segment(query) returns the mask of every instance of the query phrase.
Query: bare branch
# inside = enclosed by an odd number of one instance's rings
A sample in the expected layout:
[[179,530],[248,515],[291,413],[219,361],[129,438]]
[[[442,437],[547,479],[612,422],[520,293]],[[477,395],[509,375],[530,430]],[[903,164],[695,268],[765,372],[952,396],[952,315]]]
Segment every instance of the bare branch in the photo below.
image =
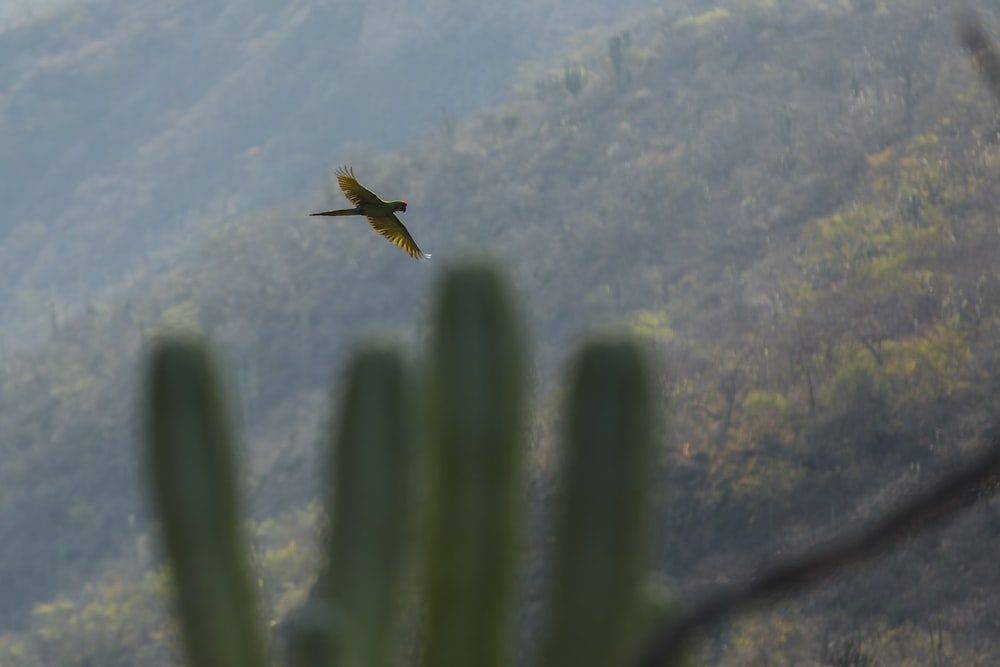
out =
[[711,597],[673,624],[661,630],[645,648],[636,667],[659,667],[670,664],[694,632],[723,618],[797,591],[809,584],[814,584],[849,565],[856,564],[883,551],[902,538],[941,522],[973,504],[987,492],[991,491],[1000,477],[1000,425],[997,425],[989,448],[966,465],[927,490],[914,496],[855,534],[842,537],[808,551],[798,558],[772,567],[748,584]]

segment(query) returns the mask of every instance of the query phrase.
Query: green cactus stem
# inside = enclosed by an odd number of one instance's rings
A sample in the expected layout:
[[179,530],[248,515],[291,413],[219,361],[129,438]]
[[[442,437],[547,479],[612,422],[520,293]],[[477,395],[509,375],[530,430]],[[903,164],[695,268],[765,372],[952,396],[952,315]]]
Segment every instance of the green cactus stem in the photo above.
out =
[[435,330],[430,353],[428,405],[432,454],[431,534],[427,589],[427,622],[422,662],[429,667],[500,667],[509,664],[513,603],[516,593],[516,564],[520,527],[525,397],[525,359],[522,336],[505,284],[494,270],[479,264],[451,270],[445,275],[434,320]]
[[568,430],[563,446],[562,508],[557,518],[557,536],[552,559],[548,618],[544,628],[538,662],[539,666],[610,667],[625,664],[632,650],[641,610],[643,580],[647,563],[647,542],[651,504],[654,423],[650,380],[642,355],[634,343],[607,339],[586,344],[578,355],[569,377]]
[[331,651],[339,667],[383,667],[391,660],[399,622],[404,573],[411,556],[417,464],[415,448],[416,434],[410,379],[400,354],[391,348],[370,347],[360,351],[348,367],[346,392],[337,411],[337,439],[329,454],[326,479],[333,482],[327,493],[327,514],[333,524],[325,542],[329,568],[320,581],[319,597],[336,612],[338,636]]
[[246,557],[246,543],[242,537],[235,456],[230,425],[217,373],[204,343],[196,339],[160,342],[153,350],[148,376],[146,424],[149,447],[146,464],[152,485],[152,503],[162,523],[163,546],[172,564],[178,605],[189,664],[193,667],[266,667],[266,655],[255,592]]

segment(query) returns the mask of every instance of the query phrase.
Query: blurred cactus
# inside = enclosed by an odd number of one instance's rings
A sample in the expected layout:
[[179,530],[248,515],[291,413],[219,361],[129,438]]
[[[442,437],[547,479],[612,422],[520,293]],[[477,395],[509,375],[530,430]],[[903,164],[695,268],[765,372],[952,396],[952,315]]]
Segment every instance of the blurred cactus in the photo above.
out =
[[650,504],[650,483],[653,448],[653,414],[650,379],[636,347],[627,341],[596,341],[583,348],[571,371],[569,387],[568,430],[563,447],[564,464],[563,505],[558,521],[547,626],[543,635],[538,665],[587,665],[609,667],[625,664],[636,638],[633,631],[638,622],[644,569]]
[[523,415],[525,408],[525,362],[520,331],[505,286],[493,271],[476,267],[452,271],[442,284],[430,353],[429,406],[432,488],[427,594],[428,618],[424,664],[436,667],[498,667],[508,663],[520,524],[521,476],[523,472]]
[[[525,466],[526,358],[521,328],[504,281],[489,267],[474,265],[449,270],[439,291],[425,377],[417,395],[398,352],[381,346],[363,348],[348,366],[347,386],[339,404],[326,479],[329,523],[324,570],[292,631],[290,663],[297,667],[331,665],[381,667],[394,660],[402,601],[410,583],[418,583],[423,613],[418,661],[433,667],[507,665],[512,657]],[[645,577],[656,423],[650,374],[635,344],[625,340],[605,339],[584,344],[570,375],[562,496],[538,664],[580,667],[610,667],[633,657],[645,635],[670,612],[666,596]],[[261,667],[267,662],[240,528],[234,455],[221,395],[203,341],[183,339],[157,345],[148,377],[148,469],[166,551],[173,564],[186,649],[191,667]],[[409,572],[422,575],[420,582],[409,582]]]
[[232,436],[219,381],[204,344],[193,338],[160,343],[152,353],[147,390],[147,466],[151,487],[153,508],[162,522],[163,547],[172,564],[186,650],[192,667],[264,667],[267,663],[256,598],[248,565],[237,492],[237,470]]
[[571,94],[575,96],[582,90],[586,83],[588,76],[587,70],[582,65],[567,63],[564,65],[563,82],[566,88]]
[[317,651],[341,665],[381,667],[389,663],[399,617],[400,591],[412,541],[417,471],[415,459],[416,427],[408,374],[399,353],[392,349],[373,347],[360,350],[348,369],[346,390],[337,413],[337,438],[328,454],[327,479],[334,483],[327,490],[326,514],[330,519],[326,539],[326,567],[311,603],[318,606],[318,614],[333,613],[338,622],[337,637],[317,637]]

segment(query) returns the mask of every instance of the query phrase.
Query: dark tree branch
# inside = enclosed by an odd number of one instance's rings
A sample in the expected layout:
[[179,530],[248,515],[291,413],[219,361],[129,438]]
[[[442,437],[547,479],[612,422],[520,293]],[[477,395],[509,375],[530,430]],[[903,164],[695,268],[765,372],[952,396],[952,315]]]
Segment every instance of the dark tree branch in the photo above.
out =
[[668,627],[662,628],[646,647],[637,663],[637,667],[661,667],[672,663],[694,632],[712,623],[814,584],[849,565],[861,562],[885,550],[902,538],[941,522],[973,504],[986,493],[992,491],[1000,474],[1000,424],[994,430],[990,446],[966,465],[925,491],[902,503],[859,532],[838,538],[826,544],[809,550],[798,558],[772,567],[747,584],[711,597]]

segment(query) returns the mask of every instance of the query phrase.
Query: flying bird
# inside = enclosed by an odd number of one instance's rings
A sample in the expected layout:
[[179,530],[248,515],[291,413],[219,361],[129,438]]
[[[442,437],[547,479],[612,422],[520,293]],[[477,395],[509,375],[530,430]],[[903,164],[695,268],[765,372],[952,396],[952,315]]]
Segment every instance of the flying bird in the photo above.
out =
[[334,210],[309,214],[313,216],[339,216],[362,215],[366,217],[370,225],[381,235],[416,259],[428,259],[432,256],[421,251],[406,228],[396,216],[395,212],[405,212],[408,204],[403,200],[385,201],[359,183],[350,167],[341,167],[336,170],[337,181],[344,194],[355,206],[354,208]]

